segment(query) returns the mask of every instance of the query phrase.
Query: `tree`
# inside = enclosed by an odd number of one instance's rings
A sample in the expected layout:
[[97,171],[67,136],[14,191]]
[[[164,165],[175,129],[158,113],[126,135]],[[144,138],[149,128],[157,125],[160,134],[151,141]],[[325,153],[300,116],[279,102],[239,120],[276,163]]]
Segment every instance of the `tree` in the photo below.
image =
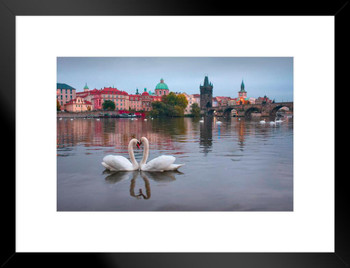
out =
[[184,115],[184,111],[187,106],[188,102],[184,94],[182,94],[176,95],[175,93],[171,92],[167,95],[163,95],[161,101],[155,102],[152,103],[152,110],[150,114],[152,117],[167,116],[171,117],[176,116],[182,116]]
[[162,98],[162,102],[168,105],[173,106],[179,106],[183,108],[184,109],[187,107],[188,103],[186,96],[184,94],[180,94],[176,95],[174,92],[171,92],[167,95],[163,95]]
[[176,101],[176,105],[177,105],[183,108],[184,110],[187,107],[188,103],[186,96],[183,94],[179,94],[177,97]]
[[105,100],[107,101],[104,101],[102,105],[104,111],[105,110],[111,110],[109,111],[114,110],[115,110],[116,107],[114,102],[110,100]]
[[152,117],[167,116],[168,114],[168,110],[167,106],[164,102],[158,101],[154,101],[156,102],[152,102],[152,110],[150,112],[150,116]]
[[181,106],[177,105],[175,105],[174,108],[174,116],[184,116],[184,110]]
[[200,108],[198,104],[197,103],[193,103],[191,106],[191,115],[195,117],[199,117],[200,115]]
[[59,101],[57,99],[57,111],[60,111],[61,109],[61,107]]

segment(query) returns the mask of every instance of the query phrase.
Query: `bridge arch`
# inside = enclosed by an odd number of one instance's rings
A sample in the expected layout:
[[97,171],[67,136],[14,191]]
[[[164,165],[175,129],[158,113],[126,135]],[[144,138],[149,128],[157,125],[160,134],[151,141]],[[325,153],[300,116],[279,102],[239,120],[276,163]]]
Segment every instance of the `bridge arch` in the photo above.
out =
[[270,115],[270,117],[276,117],[277,112],[282,108],[288,108],[289,111],[292,111],[293,110],[291,105],[282,104],[280,105],[275,106],[272,110],[271,108]]
[[244,115],[246,118],[250,118],[251,117],[251,113],[256,112],[260,113],[262,112],[261,109],[260,109],[257,107],[252,107],[248,108],[244,113]]
[[229,108],[224,109],[223,113],[224,117],[231,117],[231,114],[232,110],[235,110],[237,114],[237,111],[232,107],[231,107]]
[[213,115],[213,114],[215,110],[213,109],[211,109],[207,111],[207,115]]

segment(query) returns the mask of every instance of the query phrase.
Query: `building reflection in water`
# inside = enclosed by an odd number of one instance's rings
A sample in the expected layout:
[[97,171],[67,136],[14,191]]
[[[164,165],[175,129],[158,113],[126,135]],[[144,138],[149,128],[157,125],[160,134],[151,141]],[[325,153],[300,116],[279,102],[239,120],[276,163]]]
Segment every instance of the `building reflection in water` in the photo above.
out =
[[73,146],[80,145],[87,147],[85,154],[89,154],[93,150],[101,149],[95,147],[112,147],[109,149],[105,150],[105,154],[118,154],[123,153],[128,154],[127,145],[132,137],[141,138],[141,136],[147,137],[150,143],[150,150],[169,151],[178,155],[186,154],[185,148],[186,148],[185,142],[199,142],[200,152],[206,155],[213,150],[213,135],[214,127],[218,140],[227,139],[227,137],[233,138],[238,144],[240,150],[243,151],[246,144],[247,137],[257,135],[270,135],[271,128],[268,124],[262,125],[253,121],[240,118],[218,119],[224,123],[222,125],[216,124],[216,118],[212,116],[207,116],[203,118],[203,122],[199,122],[199,120],[188,118],[158,119],[145,121],[142,120],[134,121],[127,119],[105,119],[98,121],[94,119],[66,119],[57,121],[57,156],[66,156],[70,154]]
[[[129,190],[130,196],[140,199],[142,198],[146,200],[151,198],[151,188],[149,179],[153,180],[157,182],[172,182],[176,180],[176,175],[183,174],[182,172],[177,171],[155,172],[132,171],[126,172],[112,172],[105,170],[102,174],[109,174],[105,178],[106,181],[113,184],[129,179],[131,177],[130,187]],[[136,195],[135,190],[136,182],[139,177],[143,180],[144,184],[145,192],[140,187]]]
[[200,123],[200,145],[203,149],[202,153],[203,152],[206,154],[211,151],[212,143],[212,132],[213,116],[205,116],[203,120],[205,121],[202,123]]
[[[173,141],[173,136],[186,133],[186,130],[183,118],[180,120],[168,120],[164,123],[159,120],[145,122],[140,119],[137,121],[133,121],[129,119],[115,119],[105,119],[98,121],[94,119],[76,119],[72,120],[68,119],[57,121],[57,148],[61,150],[65,148],[72,147],[81,144],[87,147],[114,147],[122,153],[127,153],[127,145],[132,137],[141,138],[141,136],[147,137],[150,143],[151,149],[166,150],[176,150],[181,153],[181,148],[176,147]],[[156,126],[158,122],[159,127]]]
[[246,129],[245,120],[239,120],[238,123],[237,131],[238,133],[238,143],[241,151],[243,151],[244,145],[245,145],[245,141]]

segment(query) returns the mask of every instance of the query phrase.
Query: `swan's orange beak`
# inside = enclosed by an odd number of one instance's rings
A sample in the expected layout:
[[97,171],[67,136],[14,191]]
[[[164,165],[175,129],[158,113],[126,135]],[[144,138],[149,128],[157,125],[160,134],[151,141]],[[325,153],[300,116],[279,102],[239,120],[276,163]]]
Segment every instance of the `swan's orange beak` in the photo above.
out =
[[140,141],[138,141],[136,145],[138,148],[139,149],[140,149],[140,145],[143,143]]

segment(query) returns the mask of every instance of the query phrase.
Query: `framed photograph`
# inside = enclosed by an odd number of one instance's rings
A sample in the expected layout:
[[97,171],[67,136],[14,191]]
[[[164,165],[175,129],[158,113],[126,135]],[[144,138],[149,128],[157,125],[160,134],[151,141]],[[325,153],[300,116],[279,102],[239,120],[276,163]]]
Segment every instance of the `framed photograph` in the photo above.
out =
[[296,6],[287,14],[282,10],[262,16],[239,16],[222,5],[218,10],[193,3],[184,9],[182,5],[152,3],[146,8],[143,3],[91,2],[83,4],[53,1],[39,8],[22,1],[3,1],[0,6],[2,44],[2,104],[6,133],[4,137],[14,155],[4,160],[13,168],[12,176],[2,182],[8,195],[2,196],[6,209],[6,248],[1,257],[2,267],[14,267],[28,262],[40,267],[51,261],[70,266],[83,263],[109,267],[189,267],[236,266],[291,267],[345,267],[349,265],[347,220],[342,181],[335,181],[335,28],[346,21],[347,3],[334,4],[332,8],[319,6],[317,11],[310,9],[303,15]]

